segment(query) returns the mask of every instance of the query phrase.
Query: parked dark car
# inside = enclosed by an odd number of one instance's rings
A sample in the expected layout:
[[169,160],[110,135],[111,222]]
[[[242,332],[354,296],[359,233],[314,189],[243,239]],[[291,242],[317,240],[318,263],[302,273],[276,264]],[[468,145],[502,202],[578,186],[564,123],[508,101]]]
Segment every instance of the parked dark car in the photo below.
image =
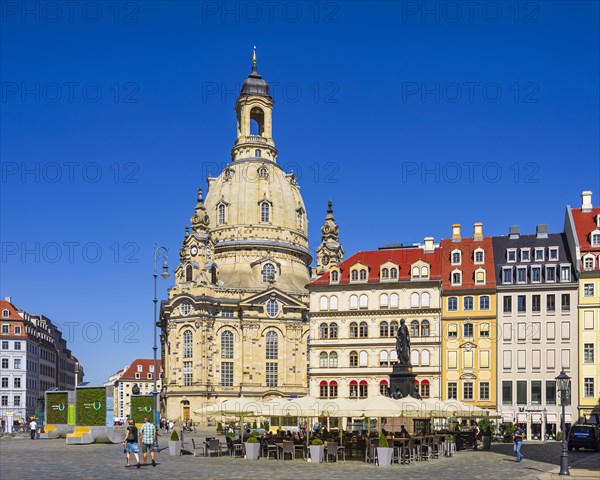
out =
[[588,448],[597,451],[599,450],[600,438],[598,427],[593,425],[575,425],[571,427],[568,437],[568,450],[571,451],[574,447],[577,451],[580,448]]

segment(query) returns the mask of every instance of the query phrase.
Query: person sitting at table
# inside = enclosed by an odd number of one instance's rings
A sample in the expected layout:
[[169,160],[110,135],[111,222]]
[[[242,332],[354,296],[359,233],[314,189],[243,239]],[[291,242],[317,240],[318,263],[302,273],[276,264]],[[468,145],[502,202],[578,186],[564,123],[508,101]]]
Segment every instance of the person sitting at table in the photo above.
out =
[[401,436],[407,437],[410,436],[409,433],[406,429],[405,425],[402,425],[401,428],[400,432]]

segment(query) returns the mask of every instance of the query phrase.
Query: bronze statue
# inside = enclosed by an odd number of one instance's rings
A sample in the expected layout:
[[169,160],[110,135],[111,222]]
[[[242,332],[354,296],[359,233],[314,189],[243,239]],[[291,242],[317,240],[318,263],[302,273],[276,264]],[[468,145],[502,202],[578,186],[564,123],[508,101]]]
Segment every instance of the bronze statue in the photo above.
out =
[[400,319],[400,327],[398,328],[396,340],[396,350],[398,359],[398,363],[401,365],[410,366],[410,340],[408,328],[405,323],[405,319]]

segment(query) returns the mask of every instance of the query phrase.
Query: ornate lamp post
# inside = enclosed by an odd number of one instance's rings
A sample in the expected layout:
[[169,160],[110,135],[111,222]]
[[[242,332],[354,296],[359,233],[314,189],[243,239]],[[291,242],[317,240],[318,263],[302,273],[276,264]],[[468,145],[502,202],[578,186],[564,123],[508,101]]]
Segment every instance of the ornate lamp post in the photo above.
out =
[[160,423],[160,410],[158,406],[157,375],[158,374],[157,367],[157,286],[157,268],[158,258],[162,251],[163,261],[161,277],[166,280],[169,276],[167,260],[168,250],[166,247],[155,244],[154,247],[154,269],[153,273],[154,283],[154,333],[153,356],[153,364],[154,368],[153,377],[153,395],[154,421],[157,429]]
[[561,427],[562,435],[560,465],[560,470],[559,475],[570,475],[569,470],[569,464],[565,426],[565,405],[570,405],[570,391],[571,387],[570,382],[570,377],[562,369],[560,373],[556,378],[557,388],[560,394],[562,411]]

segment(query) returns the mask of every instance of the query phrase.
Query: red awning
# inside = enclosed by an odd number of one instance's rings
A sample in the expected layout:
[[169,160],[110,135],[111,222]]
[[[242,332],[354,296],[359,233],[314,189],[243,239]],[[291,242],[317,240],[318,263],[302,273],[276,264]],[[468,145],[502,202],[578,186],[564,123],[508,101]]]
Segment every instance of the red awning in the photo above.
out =
[[421,383],[421,385],[428,385],[431,383],[427,380],[422,380]]
[[419,381],[417,380],[415,380],[414,383],[415,385],[419,385]]
[[337,382],[336,381],[332,381],[328,384],[331,386],[337,386]]
[[321,381],[319,385],[322,386],[326,386],[328,385],[327,381],[323,381],[325,380]]
[[365,380],[361,380],[360,383],[360,385],[367,385],[367,381]]
[[380,385],[388,385],[388,381],[386,380],[381,380],[380,383]]
[[356,380],[352,380],[350,383],[350,385],[358,385],[358,382]]

